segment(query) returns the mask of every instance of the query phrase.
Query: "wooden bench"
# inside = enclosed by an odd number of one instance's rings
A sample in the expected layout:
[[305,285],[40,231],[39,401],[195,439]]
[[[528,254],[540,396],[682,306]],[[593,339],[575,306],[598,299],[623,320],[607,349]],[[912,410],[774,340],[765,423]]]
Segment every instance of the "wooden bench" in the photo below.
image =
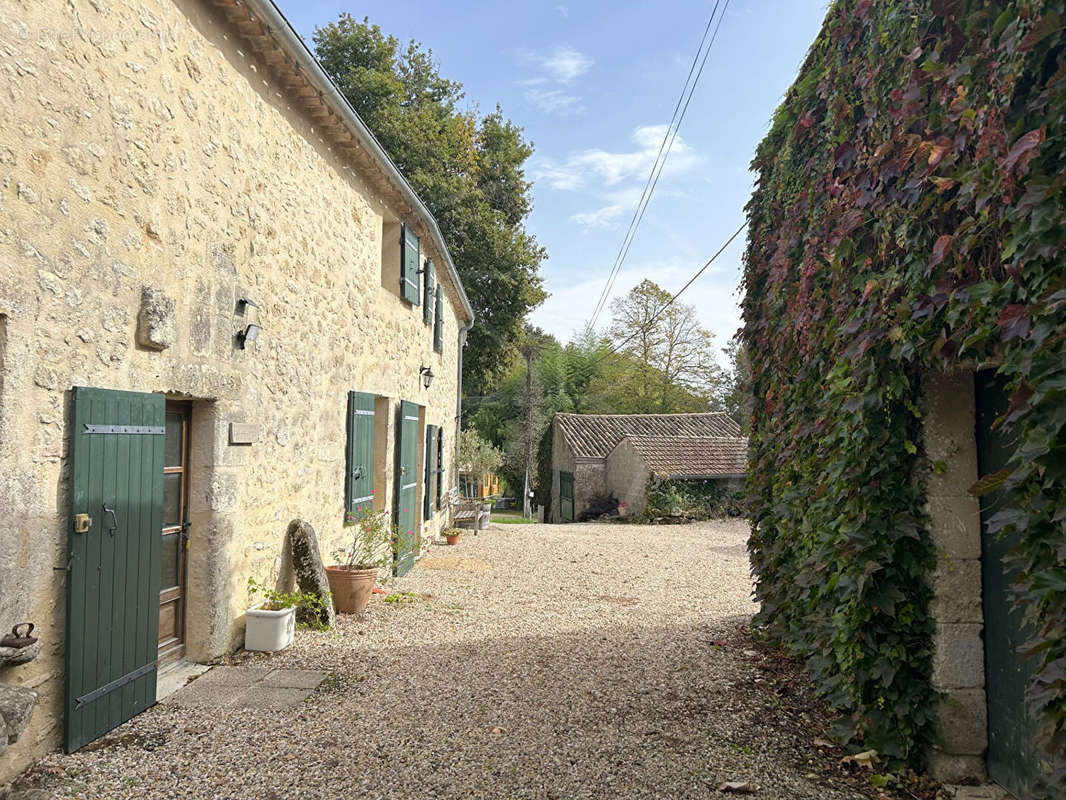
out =
[[476,535],[481,519],[490,513],[481,510],[481,506],[487,502],[485,498],[464,498],[459,496],[458,487],[452,487],[448,493],[448,499],[452,512],[453,523],[469,521],[473,523],[473,529]]

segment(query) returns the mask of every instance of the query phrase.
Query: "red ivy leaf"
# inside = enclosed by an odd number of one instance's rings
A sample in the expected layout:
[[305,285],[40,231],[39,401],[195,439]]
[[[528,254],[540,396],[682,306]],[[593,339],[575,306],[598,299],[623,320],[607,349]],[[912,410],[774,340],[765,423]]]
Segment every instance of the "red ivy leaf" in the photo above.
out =
[[1004,340],[1009,340],[1017,338],[1023,338],[1028,334],[1030,327],[1030,322],[1025,305],[1017,304],[1008,304],[1000,314],[997,321],[1003,331]]
[[1003,161],[1003,168],[1009,172],[1020,161],[1023,169],[1035,155],[1034,151],[1045,139],[1045,129],[1041,127],[1025,134],[1016,141]]
[[942,263],[947,254],[949,248],[953,241],[954,236],[945,234],[939,237],[933,247],[932,254],[928,267],[930,272]]

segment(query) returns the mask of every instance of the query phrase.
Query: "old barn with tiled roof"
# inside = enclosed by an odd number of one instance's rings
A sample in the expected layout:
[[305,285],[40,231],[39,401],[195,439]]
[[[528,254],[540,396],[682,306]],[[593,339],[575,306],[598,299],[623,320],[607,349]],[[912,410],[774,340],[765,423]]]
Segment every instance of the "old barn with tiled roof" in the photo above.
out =
[[552,479],[552,497],[549,518],[554,521],[570,521],[579,518],[593,496],[611,494],[625,501],[630,513],[637,514],[642,510],[648,482],[653,476],[661,478],[701,478],[737,484],[745,475],[747,443],[737,423],[725,413],[689,414],[589,415],[557,413],[553,422]]

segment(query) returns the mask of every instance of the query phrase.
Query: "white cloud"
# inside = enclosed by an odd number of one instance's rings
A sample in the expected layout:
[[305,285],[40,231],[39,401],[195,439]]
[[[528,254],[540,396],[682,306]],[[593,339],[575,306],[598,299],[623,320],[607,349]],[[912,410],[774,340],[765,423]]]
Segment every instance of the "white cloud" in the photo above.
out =
[[568,84],[589,70],[593,64],[592,60],[572,47],[560,46],[538,59],[540,63],[554,79],[564,84]]
[[571,219],[586,228],[608,228],[617,217],[633,210],[640,200],[641,190],[634,186],[626,189],[604,193],[603,198],[606,205],[594,211],[574,214]]
[[[577,152],[560,164],[548,158],[540,159],[531,165],[531,173],[534,179],[546,180],[553,190],[573,190],[585,187],[594,180],[598,180],[608,187],[615,186],[626,179],[646,176],[654,163],[667,128],[666,124],[637,127],[631,135],[638,149],[621,152],[612,152],[597,148]],[[680,135],[676,137],[664,170],[664,174],[678,174],[686,172],[701,164],[704,159],[695,153]]]
[[525,96],[530,103],[546,113],[579,113],[584,111],[581,97],[569,94],[564,89],[541,89],[531,88],[526,91]]
[[525,98],[531,105],[548,114],[577,114],[583,112],[582,98],[568,89],[573,82],[591,68],[594,61],[575,49],[567,46],[558,46],[545,53],[527,52],[520,53],[519,58],[524,64],[536,66],[541,74],[517,80],[516,85],[526,87]]
[[556,5],[555,9],[561,17],[565,19],[569,17],[569,10],[567,5]]
[[607,228],[614,219],[619,216],[626,210],[625,207],[619,204],[612,204],[601,208],[595,211],[579,213],[572,215],[571,219],[581,225],[588,228]]

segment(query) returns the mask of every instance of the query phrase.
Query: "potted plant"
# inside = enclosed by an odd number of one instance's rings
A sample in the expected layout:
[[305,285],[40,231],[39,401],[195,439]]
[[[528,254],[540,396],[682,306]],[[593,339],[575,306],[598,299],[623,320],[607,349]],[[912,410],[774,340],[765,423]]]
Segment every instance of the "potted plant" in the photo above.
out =
[[283,649],[292,643],[294,636],[296,607],[306,607],[316,618],[324,608],[323,600],[314,594],[299,592],[279,592],[257,582],[254,577],[249,577],[247,585],[250,599],[254,602],[257,595],[262,594],[263,600],[246,610],[245,650],[274,651]]
[[356,529],[351,548],[334,551],[334,556],[340,563],[325,567],[336,611],[342,613],[362,614],[366,609],[380,569],[388,565],[391,559],[393,545],[397,532],[391,523],[387,511],[366,514],[355,522]]
[[457,544],[461,534],[461,530],[458,528],[449,528],[444,531],[444,536],[448,545],[453,545]]

